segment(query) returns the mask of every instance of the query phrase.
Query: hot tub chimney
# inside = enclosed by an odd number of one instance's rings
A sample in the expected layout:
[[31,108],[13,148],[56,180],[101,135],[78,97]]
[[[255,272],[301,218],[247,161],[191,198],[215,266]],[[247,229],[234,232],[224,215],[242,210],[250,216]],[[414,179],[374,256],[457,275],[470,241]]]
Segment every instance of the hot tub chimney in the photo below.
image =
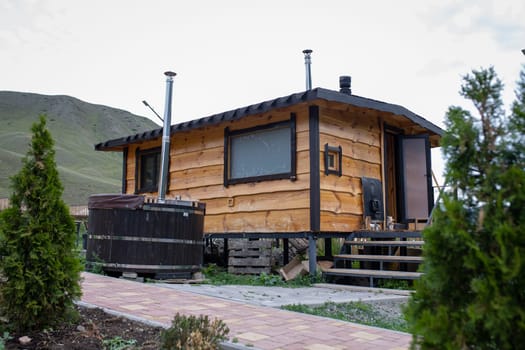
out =
[[163,129],[161,159],[161,169],[159,178],[158,199],[158,203],[164,203],[167,186],[167,184],[170,151],[170,138],[171,116],[172,94],[173,77],[177,74],[170,71],[164,73],[167,78],[166,81],[166,86],[165,107]]
[[314,52],[310,49],[306,49],[302,51],[304,55],[306,72],[306,90],[310,90],[312,89],[311,70],[311,53]]
[[352,91],[351,90],[351,77],[349,76],[340,76],[339,78],[340,92],[343,93],[350,95],[351,95]]

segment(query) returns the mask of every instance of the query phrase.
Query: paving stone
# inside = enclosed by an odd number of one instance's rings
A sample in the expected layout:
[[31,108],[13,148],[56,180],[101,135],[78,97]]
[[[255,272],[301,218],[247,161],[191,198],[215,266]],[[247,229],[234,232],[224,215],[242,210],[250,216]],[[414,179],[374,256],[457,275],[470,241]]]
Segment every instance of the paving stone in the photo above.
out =
[[291,350],[334,350],[349,349],[378,350],[405,350],[409,348],[412,335],[403,333],[315,316],[286,311],[266,306],[249,305],[245,303],[193,293],[191,288],[181,291],[151,284],[146,284],[87,273],[83,273],[82,292],[82,302],[119,312],[129,316],[152,320],[169,326],[176,312],[188,315],[208,315],[211,319],[218,318],[226,322],[230,330],[230,338],[238,338],[240,343],[253,345],[255,349],[272,350],[284,349]]

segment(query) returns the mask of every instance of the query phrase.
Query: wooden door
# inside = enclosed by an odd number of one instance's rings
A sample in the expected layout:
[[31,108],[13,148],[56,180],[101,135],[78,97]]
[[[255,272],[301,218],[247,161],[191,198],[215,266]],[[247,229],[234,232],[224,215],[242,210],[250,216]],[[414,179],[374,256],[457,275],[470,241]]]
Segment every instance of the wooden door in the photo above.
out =
[[401,205],[401,218],[403,222],[413,219],[420,218],[428,218],[433,205],[433,195],[431,177],[431,168],[430,145],[428,135],[414,136],[407,136],[401,135],[399,138],[399,151],[400,157],[399,178],[401,186],[400,190],[402,198]]

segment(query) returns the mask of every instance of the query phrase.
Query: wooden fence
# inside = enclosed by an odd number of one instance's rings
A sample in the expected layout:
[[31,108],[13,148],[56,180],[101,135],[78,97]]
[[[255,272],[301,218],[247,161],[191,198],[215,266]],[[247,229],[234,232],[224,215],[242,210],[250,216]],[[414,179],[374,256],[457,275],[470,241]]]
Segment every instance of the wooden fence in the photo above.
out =
[[[71,215],[76,218],[87,218],[88,216],[88,207],[86,206],[71,206],[69,207],[70,211],[70,215]],[[9,207],[9,199],[7,198],[0,198],[0,211],[1,211]]]

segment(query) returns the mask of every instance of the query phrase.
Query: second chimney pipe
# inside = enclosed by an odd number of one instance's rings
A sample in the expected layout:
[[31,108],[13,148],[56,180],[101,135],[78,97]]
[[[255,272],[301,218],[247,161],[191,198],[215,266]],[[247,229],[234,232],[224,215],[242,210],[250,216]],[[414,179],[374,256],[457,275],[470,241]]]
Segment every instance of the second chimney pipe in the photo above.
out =
[[304,55],[305,62],[306,76],[306,90],[311,90],[312,88],[311,69],[311,54],[313,51],[309,49],[306,49],[302,51]]
[[168,171],[170,151],[170,139],[171,117],[172,94],[173,78],[177,74],[170,71],[163,73],[167,76],[166,83],[166,89],[165,106],[162,141],[161,160],[161,169],[159,178],[158,197],[158,203],[164,203],[167,186]]

